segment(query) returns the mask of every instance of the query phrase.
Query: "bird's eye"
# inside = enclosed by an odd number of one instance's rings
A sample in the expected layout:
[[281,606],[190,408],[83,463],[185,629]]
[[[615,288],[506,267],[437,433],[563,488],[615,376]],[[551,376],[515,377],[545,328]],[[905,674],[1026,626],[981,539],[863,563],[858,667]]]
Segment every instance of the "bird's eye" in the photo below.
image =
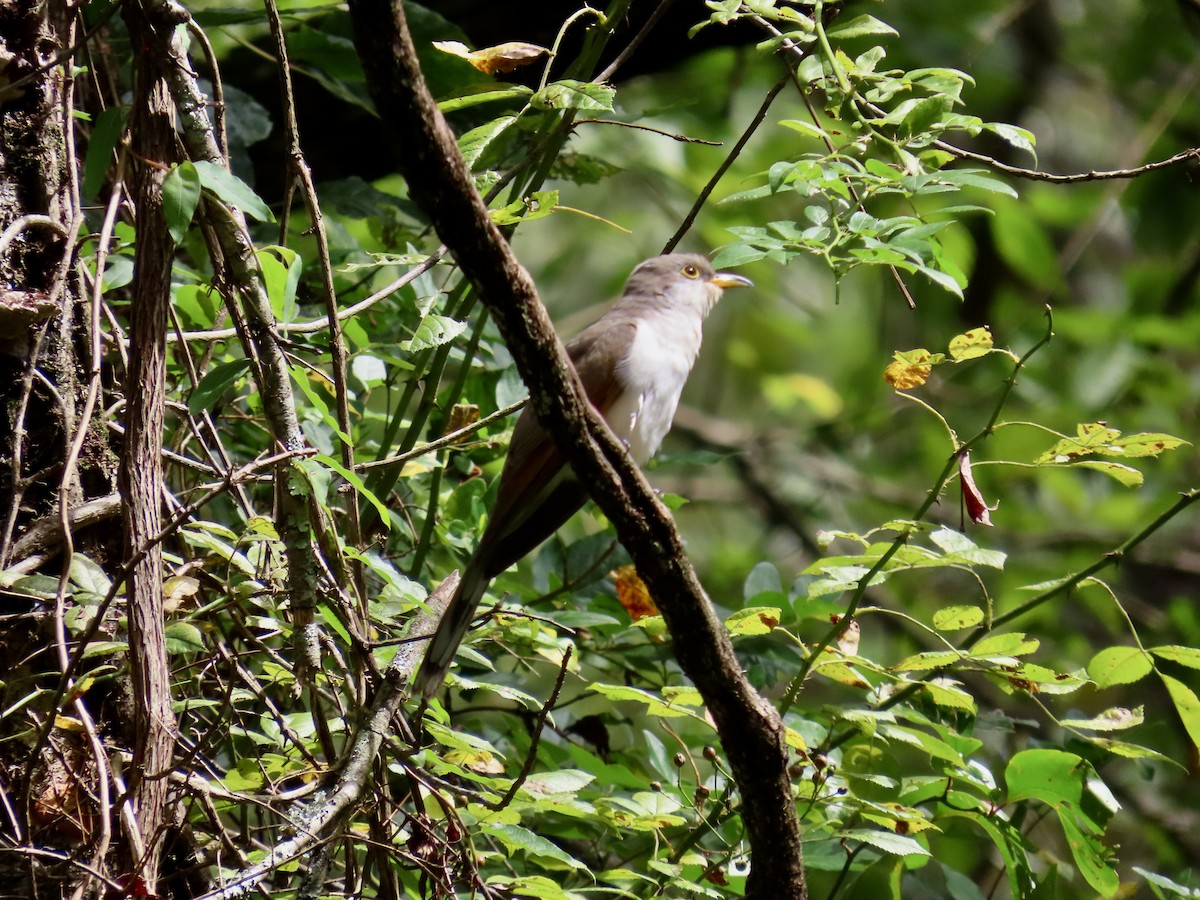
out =
[[697,266],[693,264],[687,264],[681,269],[681,273],[686,277],[690,279],[696,279],[699,275],[699,270]]

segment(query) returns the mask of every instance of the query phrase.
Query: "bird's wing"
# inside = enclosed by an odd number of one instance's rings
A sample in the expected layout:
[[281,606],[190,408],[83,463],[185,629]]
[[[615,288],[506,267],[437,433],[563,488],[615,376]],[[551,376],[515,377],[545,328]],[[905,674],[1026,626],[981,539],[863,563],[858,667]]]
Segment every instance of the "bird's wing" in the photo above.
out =
[[625,317],[614,321],[610,315],[582,332],[568,344],[567,350],[590,401],[600,414],[604,416],[622,392],[622,386],[616,377],[614,361],[623,359],[627,354],[636,334],[637,326],[633,319]]
[[[488,526],[476,552],[476,557],[490,575],[498,574],[523,556],[560,527],[586,501],[586,491],[577,485],[556,445],[540,425],[532,408],[527,406],[519,418],[514,430]],[[604,323],[606,327],[591,326],[570,342],[567,349],[590,402],[604,416],[621,394],[621,386],[613,376],[612,360],[622,357],[636,330],[636,324],[631,320]]]

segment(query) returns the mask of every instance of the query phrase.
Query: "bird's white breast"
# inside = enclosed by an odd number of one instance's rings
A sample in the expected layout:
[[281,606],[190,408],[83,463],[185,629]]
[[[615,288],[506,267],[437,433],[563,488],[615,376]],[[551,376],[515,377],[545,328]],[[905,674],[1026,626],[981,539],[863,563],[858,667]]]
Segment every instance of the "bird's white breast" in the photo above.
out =
[[671,426],[683,387],[699,351],[701,342],[701,318],[695,315],[683,315],[662,310],[656,310],[640,320],[628,352],[618,365],[616,374],[624,390],[608,411],[606,419],[616,435],[627,442],[631,456],[639,465],[644,464],[658,449]]

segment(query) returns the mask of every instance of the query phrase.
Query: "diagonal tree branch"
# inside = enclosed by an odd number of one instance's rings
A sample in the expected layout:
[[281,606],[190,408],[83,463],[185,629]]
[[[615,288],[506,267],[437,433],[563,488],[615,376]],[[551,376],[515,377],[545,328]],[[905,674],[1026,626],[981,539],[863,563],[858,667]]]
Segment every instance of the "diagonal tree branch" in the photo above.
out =
[[402,172],[409,185],[410,196],[425,212],[497,323],[528,387],[537,413],[616,530],[654,596],[671,631],[680,665],[702,694],[716,724],[742,798],[742,811],[753,858],[745,896],[773,900],[806,897],[798,823],[792,796],[784,729],[776,711],[744,678],[730,642],[690,564],[668,511],[587,401],[530,278],[487,213],[450,130],[425,86],[400,1],[350,0],[356,43],[380,117],[393,129]]

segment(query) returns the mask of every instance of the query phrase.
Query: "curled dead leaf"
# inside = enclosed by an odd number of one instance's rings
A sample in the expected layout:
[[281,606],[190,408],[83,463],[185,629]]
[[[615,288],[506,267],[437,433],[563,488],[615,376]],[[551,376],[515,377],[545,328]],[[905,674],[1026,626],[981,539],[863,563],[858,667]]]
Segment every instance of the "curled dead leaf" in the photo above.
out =
[[[451,410],[443,435],[447,435],[473,424],[480,418],[480,411],[478,405],[465,403],[455,403]],[[454,443],[461,443],[469,437],[465,435],[456,439]]]
[[843,653],[849,656],[857,655],[861,636],[861,629],[857,619],[849,624],[837,639],[837,646]]
[[534,44],[523,42],[508,42],[494,46],[473,51],[459,41],[435,41],[434,46],[438,49],[466,60],[478,70],[488,75],[511,72],[520,67],[534,63],[543,56],[552,53],[549,49]]
[[988,526],[994,525],[990,519],[990,512],[998,508],[998,502],[993,506],[988,506],[981,494],[974,481],[971,467],[970,454],[965,452],[960,458],[959,474],[963,500],[971,520],[977,524]]

